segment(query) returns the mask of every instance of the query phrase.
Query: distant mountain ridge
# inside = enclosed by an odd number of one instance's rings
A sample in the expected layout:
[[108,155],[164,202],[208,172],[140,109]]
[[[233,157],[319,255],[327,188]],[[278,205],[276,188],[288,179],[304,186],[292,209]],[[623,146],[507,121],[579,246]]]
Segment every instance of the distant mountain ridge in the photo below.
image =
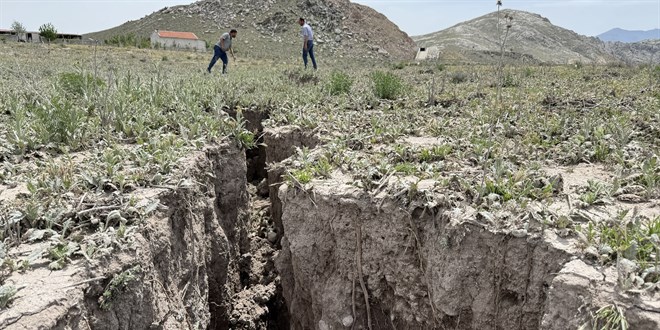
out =
[[645,31],[641,30],[628,30],[617,28],[615,28],[608,31],[597,36],[600,40],[604,41],[613,42],[627,42],[625,43],[637,42],[647,40],[660,39],[660,29],[654,29]]
[[[570,30],[554,25],[546,18],[537,14],[516,10],[505,9],[498,12],[490,13],[437,32],[413,37],[418,46],[424,49],[430,58],[438,57],[442,60],[460,62],[492,62],[498,60],[500,52],[500,40],[505,31],[504,15],[513,16],[512,24],[507,36],[504,52],[507,59],[527,63],[546,63],[550,64],[587,63],[603,64],[615,62],[634,63],[646,63],[654,58],[655,53],[660,54],[660,44],[652,42],[624,44],[619,42],[607,43],[597,38],[580,35]],[[502,33],[497,32],[499,14]]]
[[290,58],[299,56],[298,50],[301,46],[297,17],[304,16],[314,29],[315,35],[316,50],[344,57],[410,59],[414,58],[416,46],[413,40],[383,15],[368,7],[345,0],[256,0],[246,1],[220,0],[203,0],[187,5],[167,7],[135,21],[130,21],[111,29],[88,34],[84,36],[99,40],[106,40],[118,35],[133,34],[148,37],[155,29],[193,32],[211,45],[215,43],[221,34],[232,28],[238,29],[239,33],[234,45],[235,50],[242,55],[260,58]]

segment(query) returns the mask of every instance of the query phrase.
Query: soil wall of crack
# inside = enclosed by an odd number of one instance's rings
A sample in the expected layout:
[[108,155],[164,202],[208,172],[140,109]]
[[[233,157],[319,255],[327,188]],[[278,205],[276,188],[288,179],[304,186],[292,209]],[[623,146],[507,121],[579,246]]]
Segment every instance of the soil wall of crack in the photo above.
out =
[[[374,201],[360,191],[346,185],[325,183],[314,187],[314,195],[284,185],[279,192],[283,207],[282,220],[285,232],[277,265],[282,277],[283,292],[291,314],[292,329],[316,329],[368,328],[368,314],[373,329],[425,329],[440,328],[463,329],[539,329],[543,318],[549,283],[571,256],[539,239],[520,238],[491,232],[475,225],[451,225],[455,216],[447,210],[416,210],[410,214],[391,200]],[[364,281],[364,292],[360,280]]]
[[570,240],[559,237],[550,229],[538,235],[517,236],[487,229],[462,209],[438,206],[433,209],[403,206],[401,202],[384,195],[374,197],[340,180],[316,181],[305,190],[284,184],[278,192],[282,207],[281,221],[284,231],[281,251],[275,263],[282,279],[283,295],[289,309],[291,329],[576,329],[592,323],[595,311],[616,303],[623,311],[632,329],[657,329],[660,325],[660,303],[652,292],[631,292],[621,287],[622,268],[618,266],[605,267],[588,264],[580,259]]
[[[244,122],[245,128],[254,134],[257,142],[257,147],[246,151],[247,170],[246,175],[248,182],[257,184],[268,176],[266,167],[267,157],[266,145],[263,144],[264,140],[263,138],[264,132],[263,121],[269,118],[269,109],[265,109],[251,108],[240,112],[240,116]],[[238,119],[239,115],[238,111],[235,109],[224,109],[229,115],[235,119]]]
[[312,131],[306,131],[300,127],[296,126],[284,126],[286,127],[270,128],[264,130],[263,138],[267,148],[266,156],[268,197],[270,202],[270,215],[275,226],[276,240],[278,244],[284,232],[284,228],[281,220],[282,212],[282,205],[278,193],[279,188],[284,179],[283,176],[286,172],[286,165],[281,162],[295,154],[296,148],[313,148],[320,144],[320,138]]
[[[13,274],[7,281],[22,286],[9,309],[0,313],[0,326],[10,329],[226,329],[238,321],[230,312],[234,310],[235,296],[243,287],[240,280],[241,256],[250,248],[247,236],[248,202],[245,157],[243,151],[227,146],[212,146],[190,157],[184,165],[193,184],[175,188],[162,188],[139,191],[138,199],[160,200],[160,210],[146,220],[133,235],[129,245],[117,247],[112,253],[101,259],[88,262],[79,259],[60,271],[51,271],[39,266],[29,272]],[[121,274],[131,275],[116,288],[109,284]],[[112,300],[102,308],[98,301],[108,292],[112,293]],[[23,246],[27,250],[39,247]]]

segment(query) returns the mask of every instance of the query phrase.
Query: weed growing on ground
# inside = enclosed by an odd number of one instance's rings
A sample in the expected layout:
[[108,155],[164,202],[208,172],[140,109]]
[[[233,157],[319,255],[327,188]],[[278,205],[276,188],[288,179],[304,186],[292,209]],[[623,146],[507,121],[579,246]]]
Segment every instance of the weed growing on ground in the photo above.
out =
[[331,95],[347,94],[350,92],[353,82],[349,75],[339,71],[333,71],[330,76],[330,80],[328,84],[328,89]]
[[8,284],[3,284],[5,285],[0,286],[0,309],[7,307],[18,291],[16,287],[12,285]]
[[371,76],[374,86],[374,92],[376,97],[383,99],[393,100],[402,94],[403,90],[403,83],[401,79],[396,75],[392,73],[388,72],[378,71],[374,71]]

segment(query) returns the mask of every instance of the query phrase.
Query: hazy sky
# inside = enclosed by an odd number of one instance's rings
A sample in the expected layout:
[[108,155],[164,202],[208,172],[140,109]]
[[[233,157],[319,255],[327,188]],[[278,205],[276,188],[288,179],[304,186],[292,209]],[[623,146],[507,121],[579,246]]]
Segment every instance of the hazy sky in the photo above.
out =
[[[60,32],[81,34],[111,28],[127,21],[138,19],[164,7],[190,3],[194,1],[135,0],[0,0],[0,28],[8,28],[14,20],[23,23],[28,30],[37,30],[41,24],[51,22]],[[615,27],[631,30],[647,30],[660,28],[660,0],[503,0],[503,8],[523,10],[539,14],[547,18],[554,24],[584,35],[597,35]],[[408,34],[417,35],[437,31],[496,10],[495,0],[353,0],[355,2],[367,5],[383,13]]]

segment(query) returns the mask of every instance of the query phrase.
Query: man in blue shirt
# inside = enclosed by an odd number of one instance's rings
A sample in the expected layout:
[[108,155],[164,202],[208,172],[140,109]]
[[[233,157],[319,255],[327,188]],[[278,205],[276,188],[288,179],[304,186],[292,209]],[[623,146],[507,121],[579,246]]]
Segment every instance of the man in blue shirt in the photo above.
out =
[[308,64],[307,57],[309,53],[310,57],[315,71],[317,67],[313,50],[313,40],[314,34],[312,28],[306,23],[304,18],[299,18],[299,23],[302,28],[301,32],[303,39],[303,60],[306,69]]
[[218,59],[222,59],[223,65],[222,74],[228,73],[227,72],[228,59],[226,51],[230,51],[231,54],[234,61],[236,60],[233,52],[232,45],[232,39],[237,37],[237,30],[233,29],[231,31],[222,35],[218,42],[214,46],[214,55],[207,69],[207,72],[210,73],[213,66],[214,66]]

